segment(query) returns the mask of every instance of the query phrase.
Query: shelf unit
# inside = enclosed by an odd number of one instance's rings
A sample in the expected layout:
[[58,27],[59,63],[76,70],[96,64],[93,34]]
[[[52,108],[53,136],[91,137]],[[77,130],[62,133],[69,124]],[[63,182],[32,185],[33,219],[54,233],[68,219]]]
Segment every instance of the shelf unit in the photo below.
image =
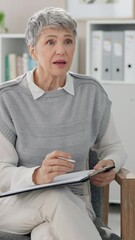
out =
[[24,34],[0,34],[0,82],[4,82],[5,80],[5,59],[6,55],[11,54],[9,53],[14,53],[18,55],[22,55],[24,52],[28,53],[24,38]]
[[[115,81],[109,80],[111,81],[103,81],[100,79],[96,79],[100,81],[107,93],[112,102],[112,113],[116,124],[117,130],[128,155],[126,163],[124,167],[135,173],[134,150],[135,118],[135,82],[118,81],[117,78]],[[93,30],[118,31],[131,30],[135,30],[135,20],[126,20],[92,20],[87,22],[86,37],[86,74],[91,76],[90,65],[91,67],[91,39],[92,41],[91,35]],[[111,183],[110,194],[110,203],[119,203],[120,201],[119,186],[115,183]]]
[[[4,82],[5,80],[5,59],[6,55],[11,54],[9,53],[14,53],[21,56],[24,54],[22,53],[28,53],[27,47],[25,42],[25,38],[24,34],[0,34],[0,82]],[[73,71],[78,72],[78,43],[77,41],[76,51],[75,49],[74,59],[70,70]]]
[[[93,20],[87,21],[86,28],[86,50],[87,48],[86,55],[86,73],[87,75],[91,75],[91,70],[92,62],[91,55],[92,49],[91,51],[92,45],[92,32],[98,30],[100,31],[111,32],[115,31],[116,32],[128,30],[134,30],[135,32],[135,20],[128,20],[124,19],[126,20]],[[117,79],[113,80],[116,81],[117,81]],[[101,80],[103,79],[98,79]],[[135,79],[134,82],[135,84]]]

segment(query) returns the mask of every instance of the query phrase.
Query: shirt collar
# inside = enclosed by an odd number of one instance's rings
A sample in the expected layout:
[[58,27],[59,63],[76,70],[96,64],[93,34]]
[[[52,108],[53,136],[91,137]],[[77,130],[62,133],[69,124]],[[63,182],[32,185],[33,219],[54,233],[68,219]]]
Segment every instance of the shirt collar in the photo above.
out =
[[[29,89],[34,99],[35,100],[39,98],[44,94],[45,94],[45,91],[37,86],[34,82],[33,74],[35,69],[34,69],[31,71],[27,72],[27,81]],[[67,72],[66,79],[66,83],[64,87],[62,88],[60,88],[57,90],[62,89],[63,89],[68,93],[74,96],[75,94],[74,90],[73,77],[68,73]]]

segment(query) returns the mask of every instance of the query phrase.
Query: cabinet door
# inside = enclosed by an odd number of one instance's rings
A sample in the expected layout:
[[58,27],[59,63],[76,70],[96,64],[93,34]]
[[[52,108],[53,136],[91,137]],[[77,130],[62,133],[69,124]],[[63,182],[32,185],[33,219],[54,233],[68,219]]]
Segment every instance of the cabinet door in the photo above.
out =
[[[135,153],[134,148],[135,150],[135,84],[122,84],[115,83],[111,84],[103,84],[103,85],[109,96],[112,102],[112,111],[116,125],[118,133],[119,133],[122,143],[123,144],[128,155],[128,157],[124,167],[135,173],[135,162],[134,157]],[[110,202],[119,202],[120,199],[119,194],[119,187],[113,183],[111,184],[110,197]]]

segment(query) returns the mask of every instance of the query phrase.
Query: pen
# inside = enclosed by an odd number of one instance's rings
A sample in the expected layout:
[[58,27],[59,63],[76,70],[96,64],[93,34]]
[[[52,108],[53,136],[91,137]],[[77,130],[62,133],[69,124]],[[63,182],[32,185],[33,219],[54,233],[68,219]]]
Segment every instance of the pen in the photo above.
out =
[[58,159],[60,159],[68,161],[73,163],[77,162],[75,160],[62,157],[58,157]]

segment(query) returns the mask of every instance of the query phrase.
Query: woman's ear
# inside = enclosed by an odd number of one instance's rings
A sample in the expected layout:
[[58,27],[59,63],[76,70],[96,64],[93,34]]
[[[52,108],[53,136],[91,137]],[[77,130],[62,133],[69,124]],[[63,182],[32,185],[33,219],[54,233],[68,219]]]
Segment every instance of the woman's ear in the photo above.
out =
[[33,46],[29,45],[28,44],[28,49],[29,53],[32,58],[32,59],[36,60],[35,52],[35,48]]

